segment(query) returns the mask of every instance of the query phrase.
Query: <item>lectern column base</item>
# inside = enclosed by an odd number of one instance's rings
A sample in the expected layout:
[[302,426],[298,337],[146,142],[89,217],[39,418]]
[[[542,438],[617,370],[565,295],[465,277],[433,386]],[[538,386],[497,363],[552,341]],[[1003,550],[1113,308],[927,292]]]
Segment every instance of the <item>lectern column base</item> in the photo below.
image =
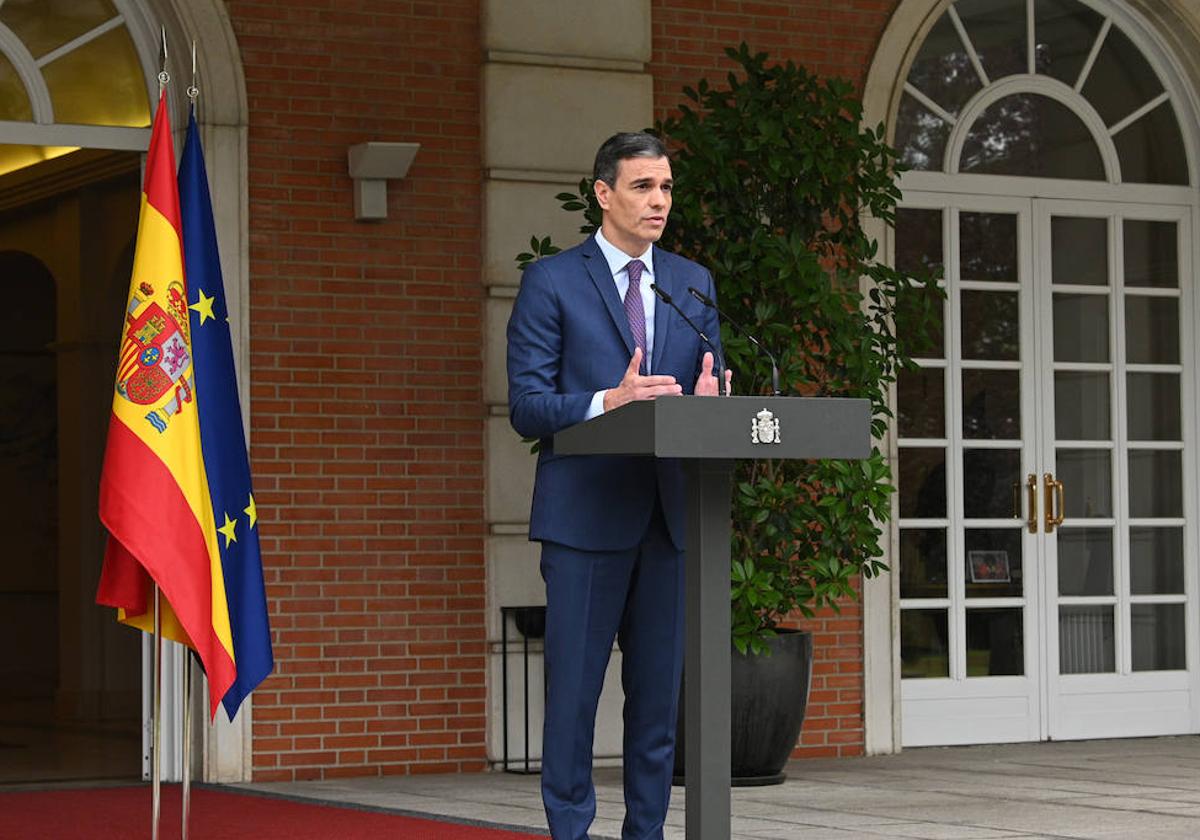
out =
[[687,460],[685,466],[688,485],[688,524],[686,554],[686,607],[685,698],[687,713],[685,724],[686,840],[727,840],[730,836],[730,703],[731,620],[730,615],[730,497],[733,460]]

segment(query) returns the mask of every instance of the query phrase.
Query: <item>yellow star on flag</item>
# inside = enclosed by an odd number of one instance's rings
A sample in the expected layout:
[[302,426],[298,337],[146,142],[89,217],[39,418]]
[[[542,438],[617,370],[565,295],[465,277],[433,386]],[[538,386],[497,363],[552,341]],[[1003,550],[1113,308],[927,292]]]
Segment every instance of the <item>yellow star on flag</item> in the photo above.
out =
[[189,306],[189,309],[196,311],[199,314],[201,326],[207,319],[216,319],[213,310],[213,305],[215,301],[215,296],[211,297],[206,297],[202,289],[197,289],[199,299],[196,303]]
[[256,504],[252,494],[249,497],[249,506],[243,510],[248,515],[250,522],[250,528],[254,528],[257,520],[257,513]]
[[231,520],[227,513],[224,513],[225,523],[222,527],[218,528],[218,532],[225,536],[225,547],[228,548],[231,542],[237,541],[235,532],[237,521]]

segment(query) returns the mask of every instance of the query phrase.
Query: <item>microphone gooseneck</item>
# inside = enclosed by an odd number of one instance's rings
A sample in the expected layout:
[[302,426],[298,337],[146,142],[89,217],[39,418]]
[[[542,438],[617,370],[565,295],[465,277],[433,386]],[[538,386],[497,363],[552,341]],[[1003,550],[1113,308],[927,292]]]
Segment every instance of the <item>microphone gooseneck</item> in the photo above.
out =
[[771,364],[772,372],[772,385],[773,395],[781,396],[780,381],[780,374],[776,358],[771,351],[740,324],[724,313],[711,298],[693,287],[688,287],[688,292],[703,305],[716,311],[720,318],[734,328],[756,348],[767,356]]
[[673,300],[671,295],[652,282],[649,286],[656,296],[675,311],[713,352],[717,368],[718,392],[719,396],[727,396],[725,384],[723,356],[720,351],[710,339],[680,308]]

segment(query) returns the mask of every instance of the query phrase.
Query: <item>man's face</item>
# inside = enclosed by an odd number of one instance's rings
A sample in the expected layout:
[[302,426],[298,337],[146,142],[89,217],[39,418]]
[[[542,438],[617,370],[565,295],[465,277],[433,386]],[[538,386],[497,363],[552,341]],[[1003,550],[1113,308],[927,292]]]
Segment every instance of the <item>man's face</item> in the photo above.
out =
[[665,157],[657,158],[635,157],[622,160],[618,165],[615,186],[601,181],[595,181],[595,194],[603,212],[602,230],[607,240],[631,256],[638,256],[662,236],[672,202],[672,175],[669,160]]

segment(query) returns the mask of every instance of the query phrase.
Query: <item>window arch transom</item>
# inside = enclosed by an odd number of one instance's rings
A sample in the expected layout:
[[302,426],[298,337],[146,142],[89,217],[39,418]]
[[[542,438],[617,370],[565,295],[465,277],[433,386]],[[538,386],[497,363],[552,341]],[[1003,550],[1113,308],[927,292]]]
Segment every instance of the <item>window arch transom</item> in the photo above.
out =
[[1190,180],[1187,152],[1176,106],[1155,67],[1115,19],[1084,0],[955,0],[933,25],[917,53],[904,84],[897,117],[895,142],[905,164],[915,170],[1009,175],[1132,183],[1187,185]]
[[151,114],[147,75],[122,7],[124,0],[0,0],[0,144],[0,174],[74,149],[57,141],[68,133],[57,129],[66,126],[88,126],[97,145],[123,147],[129,144],[121,132],[149,127]]

